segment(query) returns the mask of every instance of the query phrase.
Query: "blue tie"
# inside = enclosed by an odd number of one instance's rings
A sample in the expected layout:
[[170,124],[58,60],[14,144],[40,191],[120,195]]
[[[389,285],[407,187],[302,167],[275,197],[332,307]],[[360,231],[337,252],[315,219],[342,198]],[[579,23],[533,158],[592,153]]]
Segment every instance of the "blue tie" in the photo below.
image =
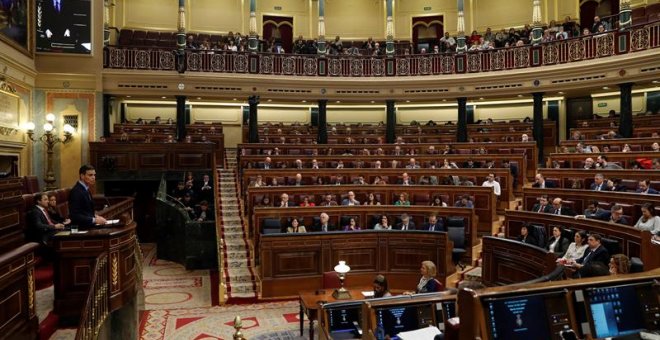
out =
[[60,12],[61,7],[60,6],[60,0],[55,0],[55,7],[57,12]]

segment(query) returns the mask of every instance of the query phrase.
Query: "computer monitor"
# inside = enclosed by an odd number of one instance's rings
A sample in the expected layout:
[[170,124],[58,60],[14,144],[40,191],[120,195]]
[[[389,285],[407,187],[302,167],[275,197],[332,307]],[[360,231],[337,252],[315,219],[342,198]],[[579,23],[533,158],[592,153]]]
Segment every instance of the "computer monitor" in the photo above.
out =
[[362,307],[362,303],[347,304],[340,306],[334,306],[327,309],[329,326],[328,329],[331,333],[336,332],[353,332],[356,328],[353,322],[361,323]]
[[659,330],[659,316],[660,312],[659,287],[650,282],[590,288],[584,290],[585,303],[591,332],[594,338],[601,338],[621,336],[636,334],[643,330]]
[[569,313],[566,298],[566,290],[535,294],[511,296],[495,298],[483,298],[484,311],[490,339],[522,340],[537,339],[560,339],[559,332],[565,329],[569,329]]
[[435,312],[437,327],[439,330],[444,331],[445,329],[445,324],[449,319],[457,316],[456,309],[456,301],[441,301],[436,303],[435,306],[436,311]]
[[415,330],[434,324],[433,311],[434,304],[430,303],[424,304],[412,305],[378,308],[375,310],[376,316],[376,322],[377,326],[382,325],[385,335],[394,340],[400,338],[396,335],[401,332]]

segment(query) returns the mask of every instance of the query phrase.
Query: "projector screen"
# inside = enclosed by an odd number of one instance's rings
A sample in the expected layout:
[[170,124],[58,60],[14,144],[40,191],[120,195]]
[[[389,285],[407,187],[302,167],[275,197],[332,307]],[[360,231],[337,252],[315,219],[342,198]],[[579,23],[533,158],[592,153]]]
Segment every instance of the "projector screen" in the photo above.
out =
[[37,52],[91,54],[91,0],[36,0],[36,48]]

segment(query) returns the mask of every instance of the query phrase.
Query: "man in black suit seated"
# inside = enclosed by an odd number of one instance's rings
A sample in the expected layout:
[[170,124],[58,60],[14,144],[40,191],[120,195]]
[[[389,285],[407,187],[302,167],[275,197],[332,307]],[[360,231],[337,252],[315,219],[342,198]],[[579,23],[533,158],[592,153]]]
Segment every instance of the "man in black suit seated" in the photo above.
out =
[[280,202],[278,206],[281,207],[293,207],[297,205],[293,202],[289,200],[289,198],[288,194],[284,193],[282,193],[280,197]]
[[[600,208],[600,207],[597,201],[593,200],[592,200],[590,201],[589,201],[588,205],[584,212],[584,217],[587,218],[591,218],[605,220],[609,219],[601,217],[606,214],[610,215],[609,214],[610,212],[604,209]],[[575,218],[580,218],[581,216],[579,215]]]
[[556,215],[569,216],[574,216],[576,215],[574,211],[569,207],[567,207],[563,206],[561,198],[555,198],[553,201],[552,206],[553,204],[553,209],[552,213]]
[[538,198],[538,203],[536,203],[533,207],[531,211],[533,212],[542,213],[551,213],[552,211],[551,205],[549,204],[547,195],[542,195],[542,196]]
[[623,208],[620,204],[615,204],[610,211],[602,209],[597,213],[590,215],[584,214],[586,215],[580,215],[574,216],[578,219],[589,218],[596,219],[612,223],[620,224],[625,225],[630,225],[629,222],[630,222],[623,214]]
[[401,215],[401,222],[396,225],[396,230],[401,230],[405,231],[410,230],[416,230],[416,226],[414,222],[414,221],[411,220],[409,215],[405,213]]
[[414,181],[411,179],[407,173],[403,173],[402,176],[402,178],[397,181],[397,184],[404,185],[414,185]]
[[582,277],[585,269],[589,268],[592,263],[599,262],[606,267],[608,266],[610,260],[610,256],[606,248],[602,246],[601,241],[602,237],[598,234],[590,234],[587,239],[588,247],[582,257],[572,262],[567,263],[576,269],[575,277]]
[[329,223],[329,215],[325,212],[320,214],[320,219],[319,223],[313,226],[312,225],[311,231],[314,232],[324,232],[335,231],[336,227],[333,225]]
[[200,202],[195,214],[197,218],[195,219],[199,222],[209,221],[213,221],[215,218],[213,209],[209,209],[209,205],[207,201],[204,200]]
[[555,188],[556,186],[554,183],[550,182],[546,182],[543,175],[539,173],[540,174],[536,174],[535,178],[535,182],[532,186],[532,187],[537,188]]
[[51,238],[57,231],[65,228],[65,224],[54,221],[48,212],[49,199],[47,195],[43,193],[38,193],[34,195],[34,208],[29,211],[27,215],[27,239],[30,241],[37,242],[43,245],[48,245]]
[[94,202],[89,188],[95,184],[96,178],[96,172],[94,167],[90,165],[84,165],[79,168],[79,180],[70,191],[68,200],[70,217],[72,225],[77,225],[81,228],[89,228],[95,225],[106,225],[106,219],[96,214],[94,208]]
[[425,225],[423,230],[432,231],[447,231],[442,221],[442,220],[437,218],[437,215],[433,214],[432,214],[428,216],[428,221]]
[[599,173],[594,176],[594,182],[591,186],[590,189],[594,191],[604,191],[609,190],[609,187],[608,187],[603,175]]
[[637,193],[646,194],[651,194],[655,195],[659,194],[659,192],[651,187],[650,186],[650,181],[647,179],[643,179],[645,180],[640,180],[638,184],[638,188],[636,191]]
[[536,246],[538,246],[538,241],[536,237],[533,232],[533,228],[526,225],[521,226],[520,235],[518,238],[518,241]]

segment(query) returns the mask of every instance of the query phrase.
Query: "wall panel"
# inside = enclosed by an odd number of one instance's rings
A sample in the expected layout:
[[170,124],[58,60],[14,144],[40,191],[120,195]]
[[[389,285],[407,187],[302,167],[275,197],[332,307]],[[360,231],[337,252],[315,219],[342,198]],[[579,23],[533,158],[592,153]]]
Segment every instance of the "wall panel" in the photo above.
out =
[[189,8],[187,20],[189,30],[197,32],[211,32],[225,34],[230,31],[235,32],[242,32],[243,22],[249,18],[240,14],[242,9],[241,1],[228,1],[206,0],[194,0],[194,4]]
[[165,121],[169,118],[176,120],[176,105],[173,101],[172,103],[128,103],[126,107],[126,118],[129,120],[134,121],[140,118],[148,121],[153,120],[156,116],[160,116],[163,121]]
[[176,31],[177,27],[178,7],[178,2],[174,1],[159,1],[156,6],[153,0],[125,0],[123,3],[123,26],[150,29]]
[[[618,114],[620,111],[620,97],[618,93],[611,96],[603,97],[593,97],[593,113],[601,115],[607,115],[610,110],[615,110]],[[632,98],[632,113],[641,113],[646,111],[646,106],[645,93],[633,93]]]
[[384,38],[385,34],[385,14],[384,1],[374,0],[334,0],[325,2],[326,41],[334,40],[335,35],[338,35],[344,39],[362,39],[366,40],[369,37],[380,38]]
[[[483,32],[488,27],[494,28],[517,27],[531,23],[532,19],[532,2],[528,0],[510,0],[505,3],[496,4],[491,0],[473,0],[473,11],[474,13],[473,26],[476,31]],[[466,36],[470,33],[466,30]]]
[[220,122],[224,124],[241,124],[241,118],[242,108],[239,106],[216,106],[198,105],[192,104],[191,113],[191,119],[194,123],[198,121],[205,122]]
[[356,123],[360,122],[365,123],[377,123],[386,120],[386,111],[385,107],[356,108],[328,107],[327,112],[327,119],[328,123],[337,123],[341,122],[346,123]]
[[458,108],[457,105],[447,105],[449,106],[435,107],[424,107],[420,108],[416,107],[399,107],[397,111],[397,121],[401,124],[407,124],[414,120],[423,123],[430,121],[428,120],[439,121],[457,121],[457,112]]
[[281,122],[288,124],[295,122],[305,123],[309,123],[310,117],[309,107],[262,107],[260,106],[258,110],[258,122]]

